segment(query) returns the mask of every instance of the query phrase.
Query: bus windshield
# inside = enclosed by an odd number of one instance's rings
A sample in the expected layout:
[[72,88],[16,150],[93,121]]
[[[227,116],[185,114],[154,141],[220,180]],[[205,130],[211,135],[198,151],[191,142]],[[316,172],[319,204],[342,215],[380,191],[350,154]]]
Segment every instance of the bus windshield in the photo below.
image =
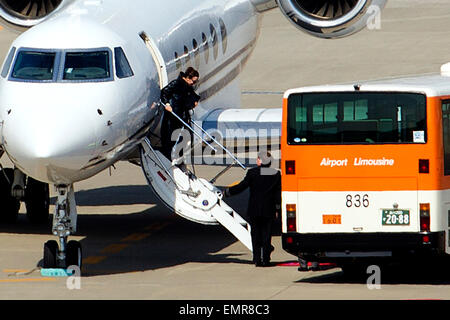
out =
[[413,93],[377,92],[321,92],[319,93],[305,93],[291,94],[288,99],[288,129],[287,136],[289,144],[354,144],[377,143],[381,144],[402,143],[426,143],[426,95]]

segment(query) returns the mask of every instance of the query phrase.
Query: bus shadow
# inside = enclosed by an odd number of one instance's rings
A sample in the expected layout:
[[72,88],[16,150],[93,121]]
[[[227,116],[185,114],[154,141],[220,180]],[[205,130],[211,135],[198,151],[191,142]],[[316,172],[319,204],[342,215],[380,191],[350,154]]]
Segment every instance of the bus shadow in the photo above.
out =
[[450,264],[442,265],[434,267],[430,266],[422,267],[405,264],[388,266],[381,266],[378,273],[372,270],[355,274],[344,273],[341,268],[334,268],[332,272],[325,273],[318,271],[316,275],[312,272],[304,278],[295,282],[299,283],[322,284],[368,284],[373,285],[379,280],[379,285],[450,285],[450,275],[448,271]]

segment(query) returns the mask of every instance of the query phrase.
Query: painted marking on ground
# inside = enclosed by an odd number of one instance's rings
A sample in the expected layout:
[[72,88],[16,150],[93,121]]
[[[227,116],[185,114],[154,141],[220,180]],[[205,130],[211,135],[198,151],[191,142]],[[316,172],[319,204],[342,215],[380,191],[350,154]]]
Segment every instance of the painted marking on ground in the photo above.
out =
[[83,259],[83,264],[87,265],[91,265],[100,263],[101,262],[107,258],[107,256],[90,256]]
[[130,245],[128,244],[122,243],[124,244],[112,244],[106,247],[99,252],[109,254],[114,254],[118,253]]
[[19,279],[21,278],[9,279],[0,279],[0,283],[11,283],[28,282],[44,282],[53,281],[57,281],[57,279],[55,278],[50,278],[46,277],[44,278],[27,278]]
[[157,222],[147,226],[142,229],[147,232],[139,232],[133,233],[125,237],[120,240],[121,243],[115,243],[108,245],[104,248],[100,250],[100,253],[107,255],[91,256],[83,258],[83,265],[93,265],[98,264],[104,261],[109,255],[116,254],[129,247],[131,244],[136,243],[145,239],[152,235],[153,233],[158,231],[162,229],[171,223],[171,221],[164,222]]

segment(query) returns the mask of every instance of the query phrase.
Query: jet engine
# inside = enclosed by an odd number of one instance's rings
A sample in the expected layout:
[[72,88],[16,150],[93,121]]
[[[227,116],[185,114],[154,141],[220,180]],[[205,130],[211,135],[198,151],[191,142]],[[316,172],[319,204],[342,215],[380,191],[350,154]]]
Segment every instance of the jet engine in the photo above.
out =
[[31,27],[43,21],[69,3],[73,2],[73,0],[0,0],[0,17],[2,21],[0,23],[5,26],[13,29],[17,31],[23,31],[27,28]]
[[287,18],[298,28],[308,33],[321,38],[338,38],[350,35],[366,27],[375,29],[379,28],[380,14],[385,5],[388,0],[276,0],[280,9]]

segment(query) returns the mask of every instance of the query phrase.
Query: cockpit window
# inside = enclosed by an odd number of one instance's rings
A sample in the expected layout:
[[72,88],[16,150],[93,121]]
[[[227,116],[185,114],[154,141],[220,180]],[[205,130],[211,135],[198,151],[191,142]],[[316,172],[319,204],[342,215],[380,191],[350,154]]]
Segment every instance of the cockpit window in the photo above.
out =
[[12,47],[5,61],[2,71],[1,76],[4,78],[6,78],[10,70],[11,64],[15,54],[16,50],[16,48],[14,47]]
[[131,68],[127,58],[124,52],[121,47],[117,47],[114,49],[115,55],[115,61],[116,73],[117,77],[121,79],[133,76],[134,74]]
[[53,80],[54,65],[56,54],[55,52],[22,51],[20,51],[17,55],[12,74],[12,78],[24,80],[33,80],[37,81],[48,80]]
[[107,79],[111,77],[110,70],[109,52],[105,50],[106,51],[84,52],[66,52],[65,58],[63,80],[96,80]]

